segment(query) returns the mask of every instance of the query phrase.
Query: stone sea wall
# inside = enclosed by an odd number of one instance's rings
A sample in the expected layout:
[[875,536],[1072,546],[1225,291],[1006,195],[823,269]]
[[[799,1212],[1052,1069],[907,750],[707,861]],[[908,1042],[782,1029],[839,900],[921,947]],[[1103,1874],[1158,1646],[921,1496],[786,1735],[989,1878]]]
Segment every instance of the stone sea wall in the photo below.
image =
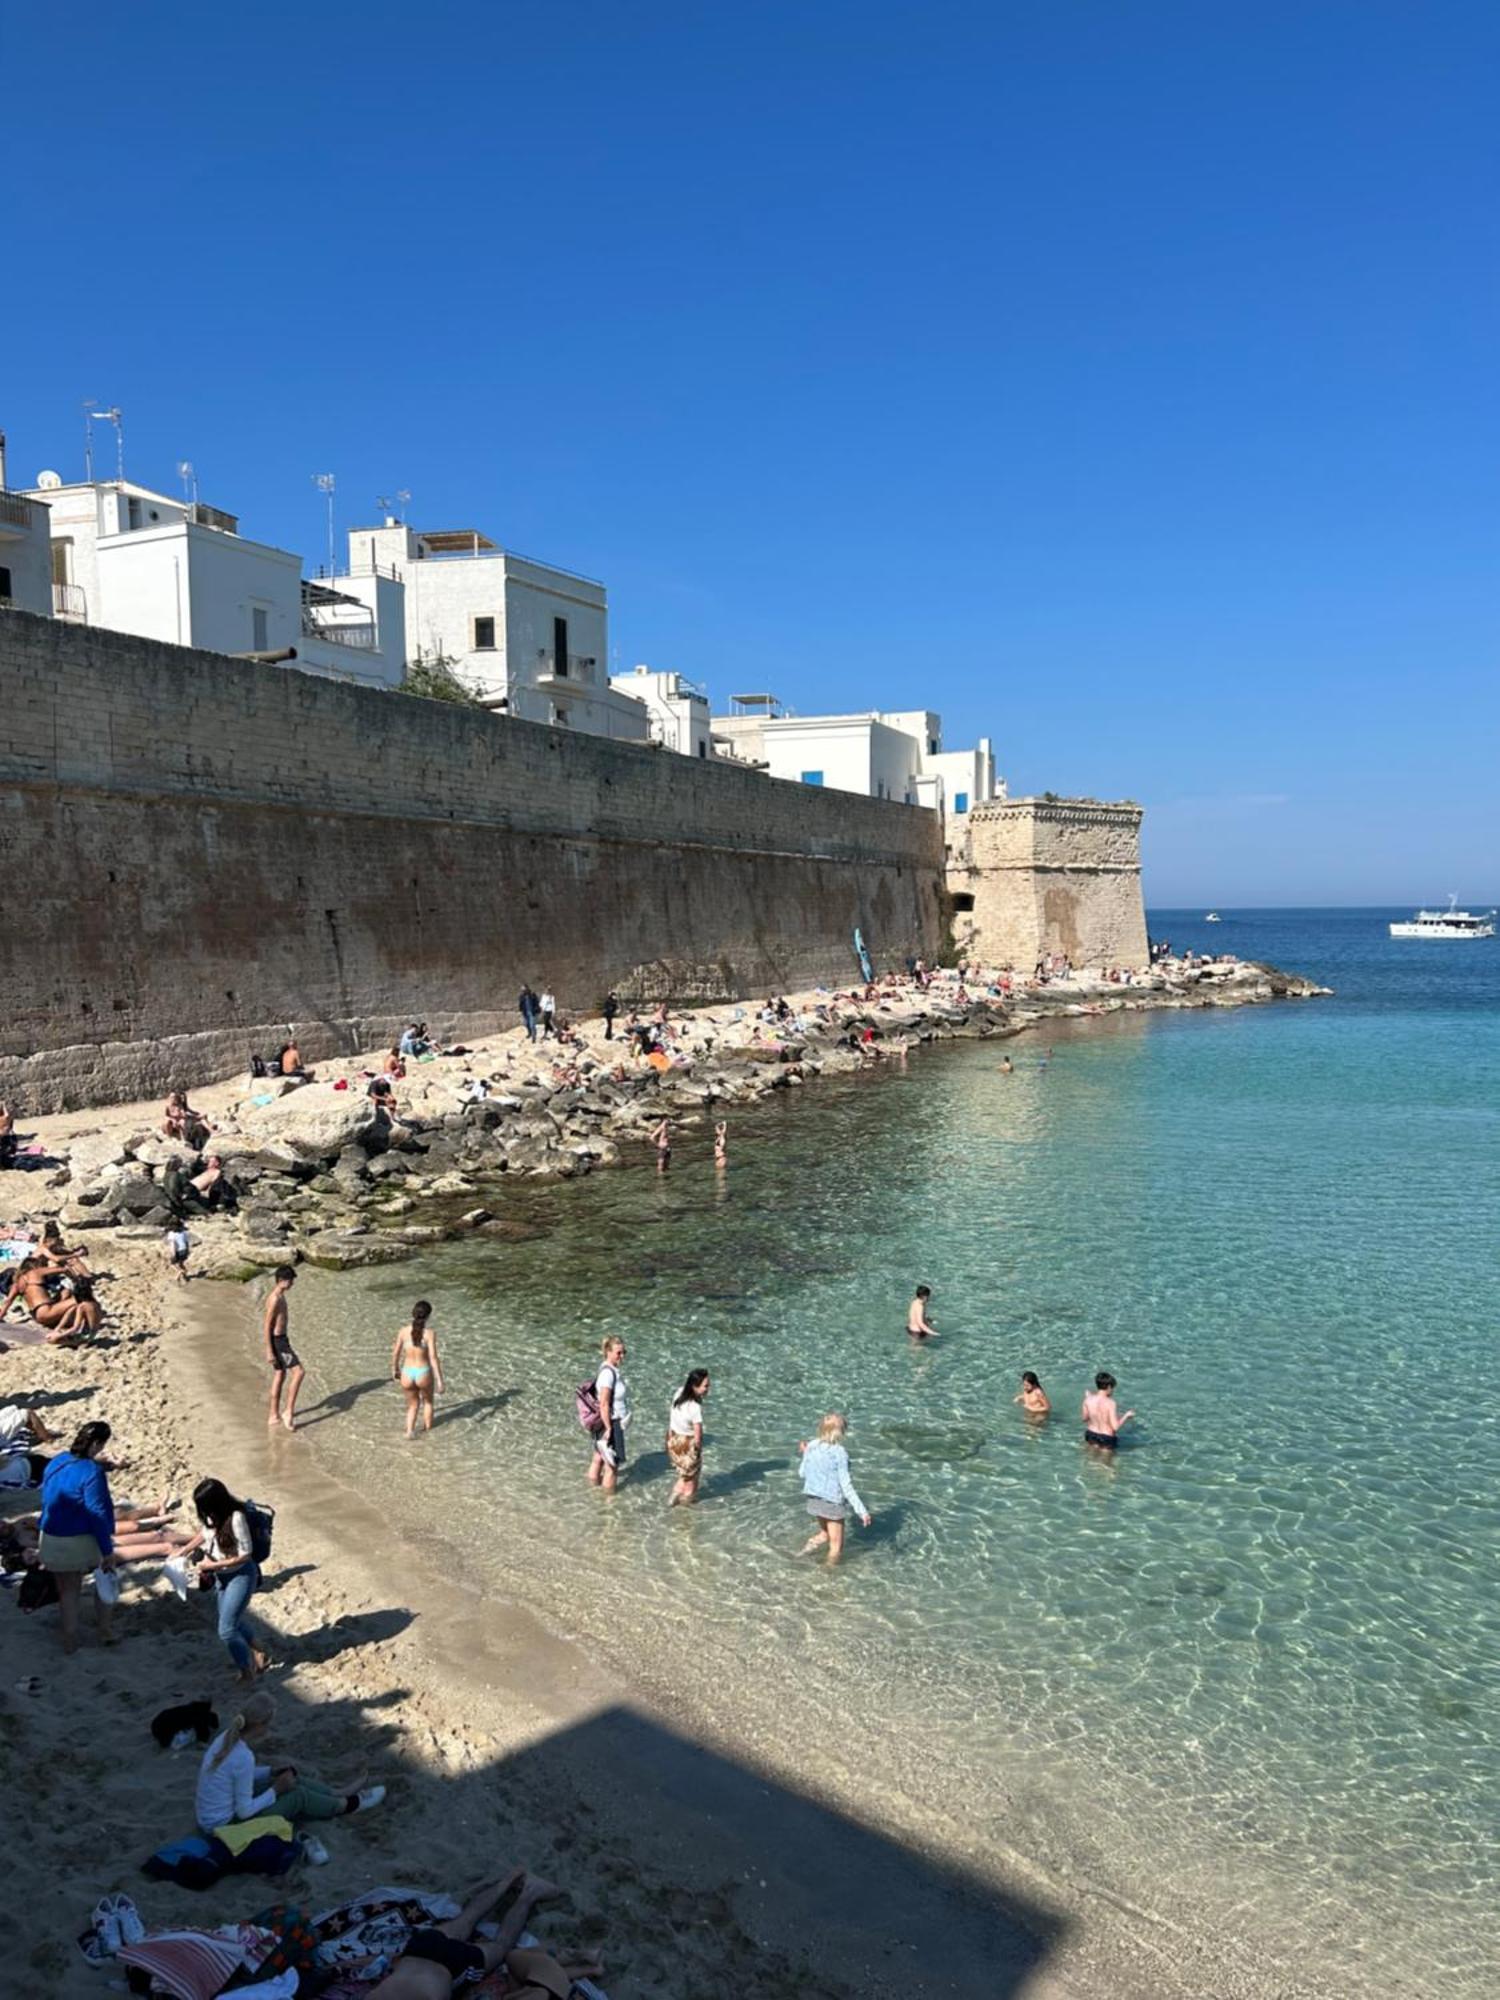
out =
[[474,1037],[511,1022],[521,981],[552,985],[563,1009],[592,1009],[610,983],[627,996],[712,1000],[851,978],[856,924],[881,965],[936,952],[942,937],[943,850],[934,813],[780,782],[752,772],[57,621],[0,611],[0,842],[12,899],[0,935],[0,1093],[30,1112],[132,1098],[230,1073],[292,1028],[308,1060],[378,1042],[415,1014],[446,1038]]

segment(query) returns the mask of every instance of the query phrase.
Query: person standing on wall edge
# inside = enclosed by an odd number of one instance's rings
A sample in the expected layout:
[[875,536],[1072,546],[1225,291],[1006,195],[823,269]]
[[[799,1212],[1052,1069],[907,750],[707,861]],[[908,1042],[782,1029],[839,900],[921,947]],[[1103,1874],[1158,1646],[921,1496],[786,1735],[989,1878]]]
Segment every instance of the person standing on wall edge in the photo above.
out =
[[535,1042],[537,1035],[537,1020],[538,1004],[537,997],[529,983],[524,983],[518,998],[518,1008],[529,1040]]

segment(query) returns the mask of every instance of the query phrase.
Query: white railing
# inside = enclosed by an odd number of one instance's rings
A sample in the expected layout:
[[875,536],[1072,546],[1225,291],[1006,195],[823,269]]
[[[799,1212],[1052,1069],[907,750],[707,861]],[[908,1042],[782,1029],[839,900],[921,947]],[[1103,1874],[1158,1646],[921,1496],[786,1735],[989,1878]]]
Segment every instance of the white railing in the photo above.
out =
[[52,587],[53,614],[59,618],[86,622],[86,599],[82,587],[75,584],[53,582]]
[[379,651],[375,624],[351,621],[322,623],[305,611],[302,618],[302,632],[305,637],[323,639],[333,644],[367,652]]
[[23,529],[30,529],[47,511],[43,503],[36,502],[23,495],[0,489],[0,522]]

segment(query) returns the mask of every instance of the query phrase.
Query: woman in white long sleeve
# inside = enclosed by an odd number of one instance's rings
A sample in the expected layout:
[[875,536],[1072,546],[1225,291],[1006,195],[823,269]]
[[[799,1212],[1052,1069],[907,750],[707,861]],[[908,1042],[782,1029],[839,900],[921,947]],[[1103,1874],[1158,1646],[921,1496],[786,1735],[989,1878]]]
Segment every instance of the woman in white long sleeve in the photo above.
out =
[[294,1766],[275,1768],[258,1762],[255,1753],[270,1733],[275,1717],[275,1703],[267,1693],[250,1694],[227,1728],[211,1741],[201,1763],[196,1792],[195,1815],[201,1832],[211,1836],[224,1826],[274,1813],[293,1821],[305,1819],[322,1820],[371,1809],[382,1802],[386,1788],[378,1785],[344,1795],[315,1780],[301,1777]]

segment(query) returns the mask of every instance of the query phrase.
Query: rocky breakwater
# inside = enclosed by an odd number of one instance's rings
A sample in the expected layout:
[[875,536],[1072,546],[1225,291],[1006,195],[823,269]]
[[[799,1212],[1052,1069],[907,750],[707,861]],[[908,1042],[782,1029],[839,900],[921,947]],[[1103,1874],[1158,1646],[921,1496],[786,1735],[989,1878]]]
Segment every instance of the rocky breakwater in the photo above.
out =
[[[389,1114],[367,1095],[367,1071],[358,1060],[328,1066],[312,1084],[257,1080],[209,1109],[218,1122],[204,1150],[218,1155],[238,1197],[232,1212],[187,1207],[195,1274],[237,1280],[289,1260],[346,1268],[400,1261],[432,1243],[473,1232],[505,1238],[530,1226],[506,1213],[508,1189],[614,1166],[631,1147],[644,1147],[661,1117],[680,1128],[706,1124],[726,1111],[831,1074],[873,1070],[924,1041],[1011,1035],[1044,1023],[1144,1009],[1239,1004],[1327,991],[1263,965],[1215,964],[1161,971],[1129,986],[1078,977],[1005,995],[994,984],[966,986],[949,973],[926,989],[887,984],[871,999],[821,993],[796,997],[785,1021],[742,1008],[688,1012],[671,1021],[673,1066],[659,1072],[587,1026],[577,1048],[530,1044],[515,1034],[411,1066]],[[64,1169],[50,1178],[64,1231],[110,1228],[127,1237],[157,1235],[182,1211],[182,1178],[200,1163],[181,1143],[104,1114],[109,1123],[70,1140]],[[489,1095],[466,1102],[477,1081]]]

